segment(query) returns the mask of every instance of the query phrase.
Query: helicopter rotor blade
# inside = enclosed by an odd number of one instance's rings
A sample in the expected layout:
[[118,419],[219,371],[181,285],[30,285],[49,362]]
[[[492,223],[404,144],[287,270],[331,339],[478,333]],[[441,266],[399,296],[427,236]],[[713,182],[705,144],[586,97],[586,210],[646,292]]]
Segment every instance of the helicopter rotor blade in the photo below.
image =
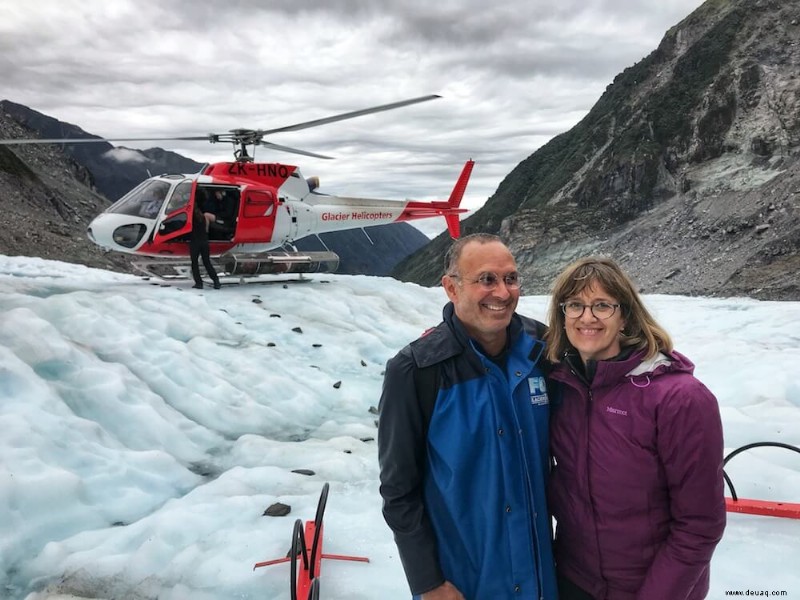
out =
[[440,98],[441,96],[434,94],[411,99],[340,114],[325,118],[308,121],[288,126],[266,130],[259,130],[259,134],[266,135],[282,132],[295,131],[357,117],[384,111],[391,110],[418,103]]
[[232,130],[227,133],[218,134],[212,133],[199,136],[145,137],[127,137],[101,138],[97,137],[44,139],[38,138],[0,139],[0,145],[60,144],[65,145],[84,143],[139,142],[172,141],[207,141],[213,143],[226,141],[241,145],[250,144],[259,144],[267,148],[322,159],[330,159],[334,157],[327,156],[269,142],[263,140],[264,136],[276,133],[300,130],[403,107],[440,98],[440,95],[433,94],[340,114],[324,118],[303,122],[288,126],[265,130]]
[[155,141],[209,141],[211,136],[206,135],[202,136],[164,137],[130,138],[69,138],[47,139],[34,138],[6,139],[0,140],[0,145],[48,144],[64,144],[87,143],[114,142]]
[[333,159],[333,157],[314,153],[286,146],[280,145],[262,140],[259,145],[275,150],[291,153],[322,159]]

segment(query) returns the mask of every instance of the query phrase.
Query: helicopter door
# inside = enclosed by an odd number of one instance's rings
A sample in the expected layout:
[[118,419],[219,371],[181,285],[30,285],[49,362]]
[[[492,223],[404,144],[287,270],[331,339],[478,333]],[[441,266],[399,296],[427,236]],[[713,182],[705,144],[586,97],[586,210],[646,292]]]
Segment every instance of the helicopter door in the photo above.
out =
[[236,241],[240,243],[268,243],[272,241],[275,227],[276,214],[278,209],[277,198],[272,190],[246,190],[242,204],[242,217],[237,228]]
[[194,182],[190,180],[185,180],[174,187],[168,200],[163,219],[158,223],[153,237],[156,244],[175,240],[185,235],[191,230],[189,217],[192,207],[190,203]]

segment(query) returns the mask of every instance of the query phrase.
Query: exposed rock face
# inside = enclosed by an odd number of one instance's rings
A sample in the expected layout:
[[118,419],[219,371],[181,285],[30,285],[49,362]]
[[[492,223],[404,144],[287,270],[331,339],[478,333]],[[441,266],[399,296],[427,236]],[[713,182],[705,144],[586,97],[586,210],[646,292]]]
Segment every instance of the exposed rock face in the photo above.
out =
[[[52,146],[18,146],[15,151],[0,145],[0,254],[32,256],[81,264],[94,267],[126,271],[131,269],[128,257],[104,252],[89,241],[86,235],[86,227],[92,218],[108,207],[108,200],[93,190],[93,179],[87,170]],[[0,113],[0,137],[31,137],[31,132]]]
[[[91,187],[111,201],[115,201],[150,176],[165,173],[196,173],[201,169],[202,164],[175,153],[158,148],[152,148],[145,151],[116,149],[109,142],[96,142],[49,147],[60,150],[92,174]],[[50,139],[68,138],[89,139],[100,139],[74,125],[63,122],[22,105],[4,99],[0,104],[0,110],[24,127],[31,129],[29,137],[38,137]],[[12,147],[13,152],[19,147]]]
[[800,300],[800,226],[800,176],[798,172],[798,158],[793,158],[785,170],[769,181],[749,191],[718,189],[674,195],[640,217],[620,225],[608,224],[602,214],[587,215],[587,211],[572,206],[565,209],[550,207],[537,211],[521,211],[517,218],[504,221],[501,233],[520,263],[526,290],[534,289],[546,294],[556,273],[568,262],[589,254],[602,254],[614,257],[632,275],[643,292],[691,295],[747,296],[765,299]]
[[[464,232],[485,231],[501,234],[517,256],[527,293],[546,293],[553,278],[571,260],[592,253],[608,254],[620,261],[646,292],[712,295],[749,295],[762,298],[800,299],[797,276],[800,265],[800,224],[797,219],[800,182],[795,178],[800,151],[800,3],[777,0],[710,0],[668,32],[656,51],[618,76],[585,118],[571,130],[555,138],[513,169],[484,207],[464,223]],[[441,259],[449,241],[443,236],[399,265],[394,274],[400,278],[430,285],[439,282]]]

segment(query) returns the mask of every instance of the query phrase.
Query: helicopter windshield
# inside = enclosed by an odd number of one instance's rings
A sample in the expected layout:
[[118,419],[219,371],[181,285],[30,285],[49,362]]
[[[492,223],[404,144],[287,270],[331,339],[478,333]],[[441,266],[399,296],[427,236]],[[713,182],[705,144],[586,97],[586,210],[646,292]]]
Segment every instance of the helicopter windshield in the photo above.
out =
[[171,187],[169,183],[163,181],[153,180],[145,182],[130,192],[107,210],[110,212],[151,219],[157,217],[163,204],[166,199]]

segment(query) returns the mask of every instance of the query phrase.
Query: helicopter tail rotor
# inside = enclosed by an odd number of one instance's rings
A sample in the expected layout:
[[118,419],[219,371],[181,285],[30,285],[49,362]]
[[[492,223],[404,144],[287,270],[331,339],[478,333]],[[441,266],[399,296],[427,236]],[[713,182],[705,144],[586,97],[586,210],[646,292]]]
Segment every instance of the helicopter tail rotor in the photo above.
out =
[[[454,187],[448,200],[448,206],[452,209],[458,209],[462,200],[464,194],[475,162],[470,159],[466,162],[462,171]],[[460,236],[460,221],[458,213],[448,212],[444,214],[448,230],[452,239],[458,239]]]

